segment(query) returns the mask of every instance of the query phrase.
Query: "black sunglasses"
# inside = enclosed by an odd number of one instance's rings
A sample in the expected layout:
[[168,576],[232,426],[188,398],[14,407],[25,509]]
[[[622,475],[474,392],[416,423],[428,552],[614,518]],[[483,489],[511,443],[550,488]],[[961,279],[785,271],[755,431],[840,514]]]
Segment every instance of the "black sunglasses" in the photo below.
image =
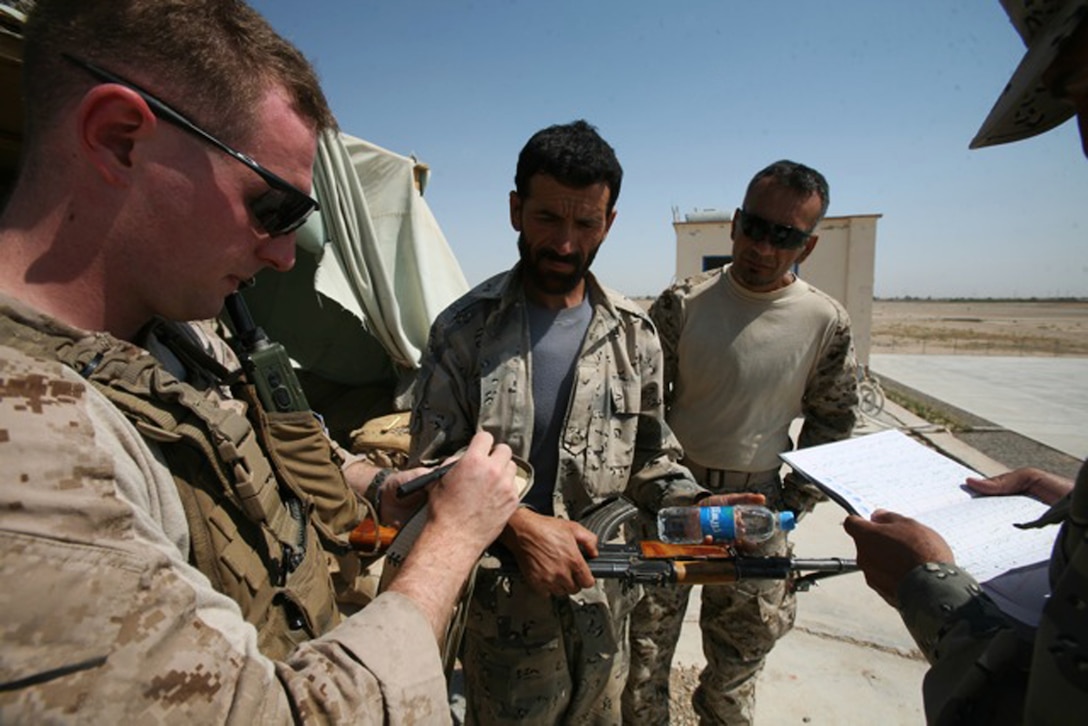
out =
[[797,229],[793,227],[770,222],[756,215],[747,212],[742,209],[737,209],[736,214],[742,233],[755,242],[760,242],[768,238],[771,245],[778,249],[789,250],[797,249],[803,246],[812,235],[811,232]]
[[138,94],[156,116],[200,138],[245,165],[259,176],[269,185],[269,190],[247,204],[263,230],[272,237],[290,234],[303,224],[311,213],[320,208],[317,201],[284,179],[263,167],[249,156],[232,148],[196,125],[179,112],[137,85],[88,61],[63,53],[65,59],[87,71],[100,81],[124,86]]

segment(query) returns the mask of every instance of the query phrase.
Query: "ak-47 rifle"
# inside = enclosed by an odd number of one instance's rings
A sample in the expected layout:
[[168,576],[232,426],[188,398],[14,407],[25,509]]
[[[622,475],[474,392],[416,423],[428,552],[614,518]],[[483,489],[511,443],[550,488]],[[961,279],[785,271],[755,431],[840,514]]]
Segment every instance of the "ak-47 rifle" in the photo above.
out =
[[628,584],[659,585],[673,583],[690,585],[699,584],[719,584],[752,579],[773,579],[790,580],[793,590],[806,591],[817,580],[834,575],[855,571],[857,567],[855,560],[839,558],[810,559],[776,556],[750,556],[739,554],[728,544],[669,544],[654,540],[645,540],[631,544],[598,544],[598,557],[586,560],[594,578],[619,579]]
[[858,570],[856,560],[840,558],[806,559],[772,556],[751,556],[738,553],[729,543],[678,545],[649,540],[628,544],[611,544],[623,524],[636,517],[637,507],[624,497],[614,497],[598,503],[583,514],[581,524],[598,535],[599,556],[587,561],[594,577],[620,579],[632,584],[719,584],[752,579],[773,579],[790,580],[795,591],[806,591],[819,579]]
[[[728,543],[681,545],[649,540],[626,544],[605,543],[605,539],[613,539],[622,523],[634,516],[636,509],[629,501],[618,498],[608,500],[593,508],[582,520],[582,524],[599,536],[598,557],[586,559],[594,578],[618,579],[629,585],[696,584],[720,584],[753,579],[769,579],[790,580],[794,591],[805,591],[820,579],[857,570],[856,560],[840,558],[805,559],[775,556],[751,556],[740,554]],[[395,529],[377,525],[367,518],[351,533],[350,542],[355,549],[375,554],[391,544],[397,533]]]

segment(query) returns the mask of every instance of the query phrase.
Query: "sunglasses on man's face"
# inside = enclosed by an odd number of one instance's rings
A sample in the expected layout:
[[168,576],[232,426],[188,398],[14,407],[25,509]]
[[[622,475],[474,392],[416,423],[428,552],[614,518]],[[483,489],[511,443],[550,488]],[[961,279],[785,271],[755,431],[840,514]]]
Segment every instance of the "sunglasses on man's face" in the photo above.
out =
[[289,234],[301,226],[312,212],[320,208],[317,201],[287,181],[265,168],[245,154],[234,149],[202,129],[170,106],[142,88],[92,63],[64,53],[63,57],[68,61],[84,69],[100,81],[123,86],[138,94],[158,118],[194,135],[222,151],[246,166],[262,178],[269,187],[268,191],[247,203],[256,220],[267,234],[273,237]]
[[770,244],[776,248],[786,250],[793,250],[802,247],[812,235],[808,232],[790,226],[773,223],[739,208],[736,213],[741,230],[745,236],[755,242],[761,242],[768,238]]

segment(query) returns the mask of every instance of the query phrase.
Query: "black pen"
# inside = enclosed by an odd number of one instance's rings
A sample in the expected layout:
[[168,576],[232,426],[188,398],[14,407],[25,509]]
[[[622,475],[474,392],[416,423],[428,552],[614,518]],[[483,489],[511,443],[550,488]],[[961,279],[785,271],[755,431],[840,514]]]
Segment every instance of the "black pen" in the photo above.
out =
[[439,479],[451,469],[456,463],[456,461],[438,467],[397,487],[396,494],[397,499],[405,498],[421,490],[431,483]]

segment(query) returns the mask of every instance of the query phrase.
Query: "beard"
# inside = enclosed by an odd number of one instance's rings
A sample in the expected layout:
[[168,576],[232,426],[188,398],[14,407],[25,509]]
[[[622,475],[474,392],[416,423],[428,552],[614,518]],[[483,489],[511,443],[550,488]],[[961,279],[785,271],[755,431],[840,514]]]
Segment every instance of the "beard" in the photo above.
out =
[[[572,292],[585,278],[595,258],[599,247],[595,248],[589,255],[585,256],[578,252],[566,255],[562,255],[548,248],[540,249],[534,256],[531,252],[522,232],[518,239],[519,256],[524,274],[531,285],[543,293],[551,295],[562,295]],[[570,273],[560,273],[553,270],[543,270],[540,261],[548,259],[565,263],[574,266]]]

